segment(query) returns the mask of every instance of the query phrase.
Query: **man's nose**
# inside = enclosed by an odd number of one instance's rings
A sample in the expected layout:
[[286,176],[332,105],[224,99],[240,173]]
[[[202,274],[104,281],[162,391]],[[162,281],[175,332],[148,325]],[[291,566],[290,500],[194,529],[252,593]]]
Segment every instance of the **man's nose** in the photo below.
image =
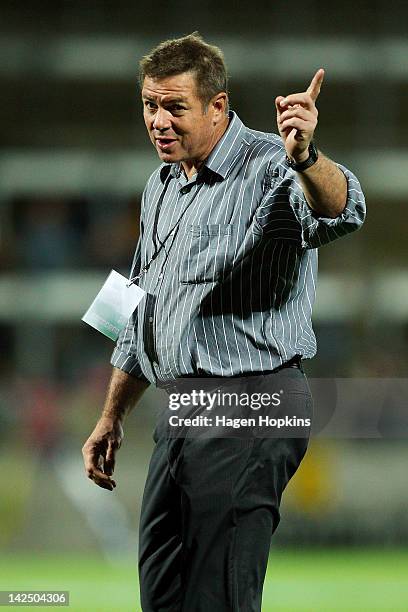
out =
[[156,113],[155,116],[153,123],[153,129],[156,129],[161,131],[169,128],[171,125],[169,114],[165,109],[161,109],[159,108]]

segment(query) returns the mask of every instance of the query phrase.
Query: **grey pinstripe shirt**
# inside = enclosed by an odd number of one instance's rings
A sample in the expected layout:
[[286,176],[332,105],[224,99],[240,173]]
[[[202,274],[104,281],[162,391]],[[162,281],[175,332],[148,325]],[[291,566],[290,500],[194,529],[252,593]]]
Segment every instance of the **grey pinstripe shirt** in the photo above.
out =
[[295,173],[285,162],[285,149],[279,136],[246,128],[235,113],[230,112],[230,125],[198,173],[188,180],[178,163],[161,165],[149,178],[142,197],[141,232],[132,267],[132,278],[150,260],[155,250],[161,249],[145,275],[137,283],[148,293],[120,335],[111,360],[113,365],[135,376],[155,383],[185,375],[237,376],[250,372],[270,371],[298,354],[310,359],[316,353],[316,343],[311,323],[317,272],[317,248],[359,228],[364,221],[365,211],[364,197],[356,176],[340,165],[348,181],[348,197],[345,211],[335,219],[320,217],[309,208]]

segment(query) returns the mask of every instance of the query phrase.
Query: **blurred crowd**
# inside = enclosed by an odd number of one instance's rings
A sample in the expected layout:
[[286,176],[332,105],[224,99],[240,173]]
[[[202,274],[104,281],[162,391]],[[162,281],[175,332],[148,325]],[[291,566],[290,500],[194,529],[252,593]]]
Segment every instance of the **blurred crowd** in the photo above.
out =
[[2,210],[2,227],[0,243],[0,271],[22,271],[26,273],[53,270],[75,270],[113,267],[126,268],[129,264],[138,234],[140,202],[139,196],[125,198],[100,195],[85,197],[41,195],[37,196],[17,197],[3,203]]

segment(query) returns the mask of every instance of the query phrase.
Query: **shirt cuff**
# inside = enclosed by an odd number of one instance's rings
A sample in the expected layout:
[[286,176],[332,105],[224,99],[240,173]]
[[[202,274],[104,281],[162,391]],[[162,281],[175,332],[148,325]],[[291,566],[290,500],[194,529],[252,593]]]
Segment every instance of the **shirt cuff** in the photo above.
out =
[[137,358],[133,355],[124,352],[117,348],[115,348],[112,354],[110,362],[113,366],[145,382],[150,382],[143,373],[139,362]]
[[342,171],[346,179],[347,185],[347,193],[345,206],[342,212],[335,217],[328,217],[315,211],[309,206],[310,211],[313,218],[329,225],[336,225],[351,217],[357,221],[357,225],[361,226],[365,219],[365,201],[360,184],[353,173],[339,163],[336,163],[337,167]]

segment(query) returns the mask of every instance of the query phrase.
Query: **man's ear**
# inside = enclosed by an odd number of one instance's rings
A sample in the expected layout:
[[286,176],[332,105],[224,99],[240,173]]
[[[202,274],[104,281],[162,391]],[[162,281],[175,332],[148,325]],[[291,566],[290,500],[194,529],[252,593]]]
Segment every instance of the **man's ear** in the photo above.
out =
[[223,119],[225,115],[228,102],[228,97],[226,92],[220,92],[212,99],[211,103],[213,110],[213,116],[216,123],[218,123]]

